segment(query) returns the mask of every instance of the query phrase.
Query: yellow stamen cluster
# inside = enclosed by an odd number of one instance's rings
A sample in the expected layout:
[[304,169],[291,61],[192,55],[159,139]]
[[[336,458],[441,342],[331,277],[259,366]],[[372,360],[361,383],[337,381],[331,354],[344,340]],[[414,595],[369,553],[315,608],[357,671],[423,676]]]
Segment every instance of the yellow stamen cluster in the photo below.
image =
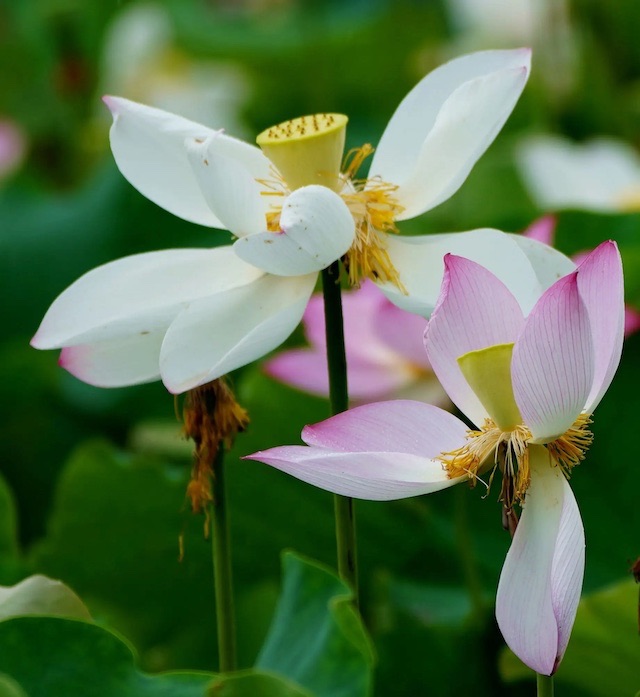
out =
[[[509,431],[503,431],[490,419],[486,419],[480,430],[469,430],[467,434],[467,443],[455,450],[443,453],[438,457],[450,478],[467,475],[472,486],[476,484],[480,474],[492,470],[486,488],[490,488],[496,469],[500,470],[503,478],[500,499],[509,511],[515,503],[522,503],[530,483],[529,446],[533,436],[525,425],[519,425]],[[584,459],[585,454],[593,439],[588,427],[591,422],[590,415],[582,414],[564,435],[544,445],[549,453],[551,464],[560,467],[568,477],[570,470]]]
[[344,159],[342,176],[345,184],[341,195],[352,213],[356,226],[356,236],[353,244],[344,259],[351,285],[358,285],[364,278],[393,283],[404,292],[404,288],[388,254],[386,241],[382,233],[398,233],[395,221],[403,209],[399,204],[395,196],[397,186],[389,184],[375,178],[367,180],[358,180],[354,178],[363,162],[373,153],[374,149],[370,144],[351,150]]
[[212,480],[213,471],[212,466],[222,444],[229,447],[237,433],[245,429],[249,421],[247,413],[236,401],[233,393],[223,378],[196,388],[187,393],[183,409],[183,428],[185,436],[193,440],[195,445],[193,462],[190,481],[187,487],[187,495],[191,502],[192,510],[197,513],[207,510],[208,505],[213,501]]

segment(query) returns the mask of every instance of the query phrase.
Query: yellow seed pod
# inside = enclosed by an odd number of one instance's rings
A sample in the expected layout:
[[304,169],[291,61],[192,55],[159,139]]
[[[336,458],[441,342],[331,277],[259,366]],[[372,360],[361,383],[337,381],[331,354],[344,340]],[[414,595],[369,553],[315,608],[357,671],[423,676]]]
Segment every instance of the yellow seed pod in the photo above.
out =
[[318,114],[295,118],[271,127],[259,134],[256,142],[278,169],[290,190],[313,184],[323,185],[335,191],[339,191],[342,185],[340,178],[340,167],[343,155],[348,118],[341,114]]

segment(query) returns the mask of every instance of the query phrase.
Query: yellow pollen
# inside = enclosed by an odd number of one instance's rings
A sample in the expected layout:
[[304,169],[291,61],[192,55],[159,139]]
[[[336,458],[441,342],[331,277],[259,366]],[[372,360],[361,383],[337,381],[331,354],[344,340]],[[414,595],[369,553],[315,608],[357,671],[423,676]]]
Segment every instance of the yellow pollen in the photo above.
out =
[[[490,419],[486,419],[480,430],[469,430],[467,434],[467,442],[459,448],[442,454],[438,457],[450,478],[467,475],[472,486],[476,485],[479,474],[491,470],[489,482],[486,488],[490,488],[496,469],[500,470],[503,479],[500,497],[507,509],[511,509],[514,503],[522,503],[530,483],[529,445],[533,435],[525,425],[519,425],[508,431],[503,431]],[[559,438],[542,446],[547,449],[553,466],[559,466],[567,478],[573,467],[582,461],[588,448],[592,444],[593,437],[587,426],[591,423],[590,415],[582,414],[570,428]]]
[[388,254],[384,232],[397,234],[396,219],[403,210],[395,196],[397,186],[386,183],[376,178],[359,180],[354,178],[362,163],[375,151],[369,143],[360,148],[352,149],[344,159],[342,179],[345,183],[341,195],[353,215],[356,225],[356,234],[354,242],[344,259],[348,274],[350,285],[357,286],[365,277],[375,281],[390,282],[397,286],[402,292],[406,292]]

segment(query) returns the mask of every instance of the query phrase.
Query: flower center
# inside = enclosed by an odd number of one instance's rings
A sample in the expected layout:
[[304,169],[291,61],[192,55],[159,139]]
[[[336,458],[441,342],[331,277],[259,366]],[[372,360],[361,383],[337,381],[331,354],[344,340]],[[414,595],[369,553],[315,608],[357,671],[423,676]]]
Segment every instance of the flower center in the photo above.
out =
[[265,154],[278,169],[290,191],[313,184],[323,185],[335,191],[341,189],[340,168],[345,140],[347,117],[341,114],[317,114],[293,119],[268,128],[257,136],[257,143]]
[[531,448],[546,448],[551,466],[559,466],[568,478],[572,468],[583,460],[593,438],[588,426],[592,422],[589,414],[581,414],[574,423],[563,435],[544,445],[533,445],[531,431],[524,425],[513,394],[510,369],[513,344],[502,344],[467,353],[457,360],[464,376],[480,401],[490,415],[479,430],[468,430],[466,443],[458,449],[440,454],[439,458],[450,478],[467,475],[474,487],[480,474],[492,470],[486,488],[490,487],[497,468],[502,474],[501,500],[507,509],[511,509],[514,503],[522,503],[530,482],[530,468],[529,461]]
[[[365,277],[380,282],[390,282],[406,293],[387,251],[386,233],[398,233],[395,222],[402,209],[395,196],[397,186],[376,179],[355,179],[361,164],[375,151],[369,143],[349,152],[344,160],[342,174],[340,169],[345,139],[347,117],[340,114],[319,114],[292,119],[267,129],[258,135],[257,143],[279,171],[272,181],[260,181],[264,188],[263,195],[282,197],[294,189],[313,184],[319,184],[334,190],[342,197],[352,214],[355,222],[356,232],[354,243],[345,256],[344,261],[351,285],[358,285]],[[281,204],[275,203],[267,214],[267,230],[274,232],[280,232]]]

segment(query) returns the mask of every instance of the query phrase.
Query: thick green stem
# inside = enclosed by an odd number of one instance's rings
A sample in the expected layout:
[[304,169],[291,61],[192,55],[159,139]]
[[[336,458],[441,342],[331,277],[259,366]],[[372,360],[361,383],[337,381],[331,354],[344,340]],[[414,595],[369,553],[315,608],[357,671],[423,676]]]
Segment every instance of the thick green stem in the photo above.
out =
[[553,677],[539,674],[537,674],[537,697],[553,697],[554,693],[554,688]]
[[[331,413],[336,414],[348,409],[347,369],[344,338],[344,330],[340,282],[340,262],[336,261],[322,272],[329,385]],[[356,605],[358,597],[358,587],[354,504],[352,498],[335,495],[334,501],[338,566],[339,576],[353,589]]]
[[213,560],[219,661],[219,671],[223,673],[236,670],[236,636],[230,541],[225,484],[224,449],[221,443],[213,465],[213,502],[210,507],[211,516]]

